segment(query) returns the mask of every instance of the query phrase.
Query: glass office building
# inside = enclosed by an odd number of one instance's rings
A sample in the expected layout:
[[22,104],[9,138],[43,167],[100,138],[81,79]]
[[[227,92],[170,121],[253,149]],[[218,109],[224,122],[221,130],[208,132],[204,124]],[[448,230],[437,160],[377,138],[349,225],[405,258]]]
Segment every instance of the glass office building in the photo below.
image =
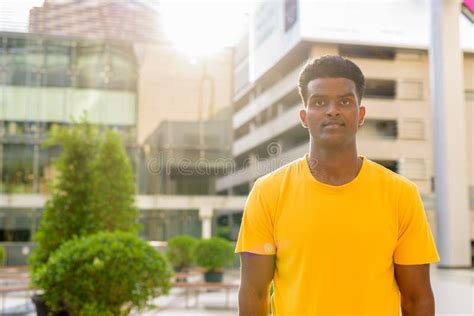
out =
[[[43,148],[42,144],[52,130],[71,123],[73,119],[78,119],[85,111],[90,122],[103,126],[111,127],[123,134],[134,169],[138,166],[136,145],[137,105],[137,63],[132,44],[121,42],[76,39],[63,37],[18,33],[0,33],[0,194],[14,194],[19,198],[48,192],[48,180],[53,177],[54,171],[51,166],[54,159],[60,152],[59,148]],[[36,209],[9,209],[0,204],[0,242],[30,242],[37,226],[42,210]]]

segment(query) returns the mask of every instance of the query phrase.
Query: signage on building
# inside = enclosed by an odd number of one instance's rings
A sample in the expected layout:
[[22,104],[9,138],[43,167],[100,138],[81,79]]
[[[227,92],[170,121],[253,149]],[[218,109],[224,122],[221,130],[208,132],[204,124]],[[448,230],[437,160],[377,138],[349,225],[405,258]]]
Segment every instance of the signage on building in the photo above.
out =
[[250,81],[254,81],[258,78],[286,54],[300,41],[298,25],[299,21],[298,14],[298,4],[299,0],[267,0],[263,1],[254,2],[250,23],[249,42],[250,51],[249,52]]

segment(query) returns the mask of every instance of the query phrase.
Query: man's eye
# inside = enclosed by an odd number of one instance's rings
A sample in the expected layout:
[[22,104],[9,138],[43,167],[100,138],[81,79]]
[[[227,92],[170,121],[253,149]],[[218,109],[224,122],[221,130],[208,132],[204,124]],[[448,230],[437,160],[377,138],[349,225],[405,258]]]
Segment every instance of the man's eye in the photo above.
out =
[[319,107],[320,106],[324,106],[326,104],[325,100],[315,100],[314,103],[314,105]]
[[342,99],[340,102],[340,104],[346,106],[351,104],[351,101],[348,99]]

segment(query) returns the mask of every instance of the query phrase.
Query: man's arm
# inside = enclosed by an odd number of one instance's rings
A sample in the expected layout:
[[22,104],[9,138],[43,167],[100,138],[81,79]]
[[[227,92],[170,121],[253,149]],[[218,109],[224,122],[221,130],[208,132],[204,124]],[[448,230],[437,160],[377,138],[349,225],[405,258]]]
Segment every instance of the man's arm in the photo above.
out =
[[247,252],[243,252],[240,254],[241,264],[241,283],[239,291],[239,316],[267,316],[269,313],[269,289],[274,273],[274,255],[260,255]]
[[399,265],[395,264],[395,275],[401,294],[402,316],[435,316],[435,307],[434,298],[430,282],[429,264],[417,265]]

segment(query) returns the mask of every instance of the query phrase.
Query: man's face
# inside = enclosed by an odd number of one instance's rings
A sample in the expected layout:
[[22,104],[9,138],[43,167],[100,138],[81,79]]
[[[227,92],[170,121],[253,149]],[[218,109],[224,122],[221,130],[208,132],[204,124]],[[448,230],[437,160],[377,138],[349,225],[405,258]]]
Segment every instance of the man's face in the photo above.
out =
[[309,82],[307,86],[307,98],[305,101],[305,109],[300,110],[300,118],[303,126],[308,128],[313,141],[320,146],[337,148],[342,147],[356,141],[355,137],[359,124],[362,124],[365,114],[365,108],[359,105],[360,100],[357,97],[355,83],[351,80],[344,78],[318,78]]

